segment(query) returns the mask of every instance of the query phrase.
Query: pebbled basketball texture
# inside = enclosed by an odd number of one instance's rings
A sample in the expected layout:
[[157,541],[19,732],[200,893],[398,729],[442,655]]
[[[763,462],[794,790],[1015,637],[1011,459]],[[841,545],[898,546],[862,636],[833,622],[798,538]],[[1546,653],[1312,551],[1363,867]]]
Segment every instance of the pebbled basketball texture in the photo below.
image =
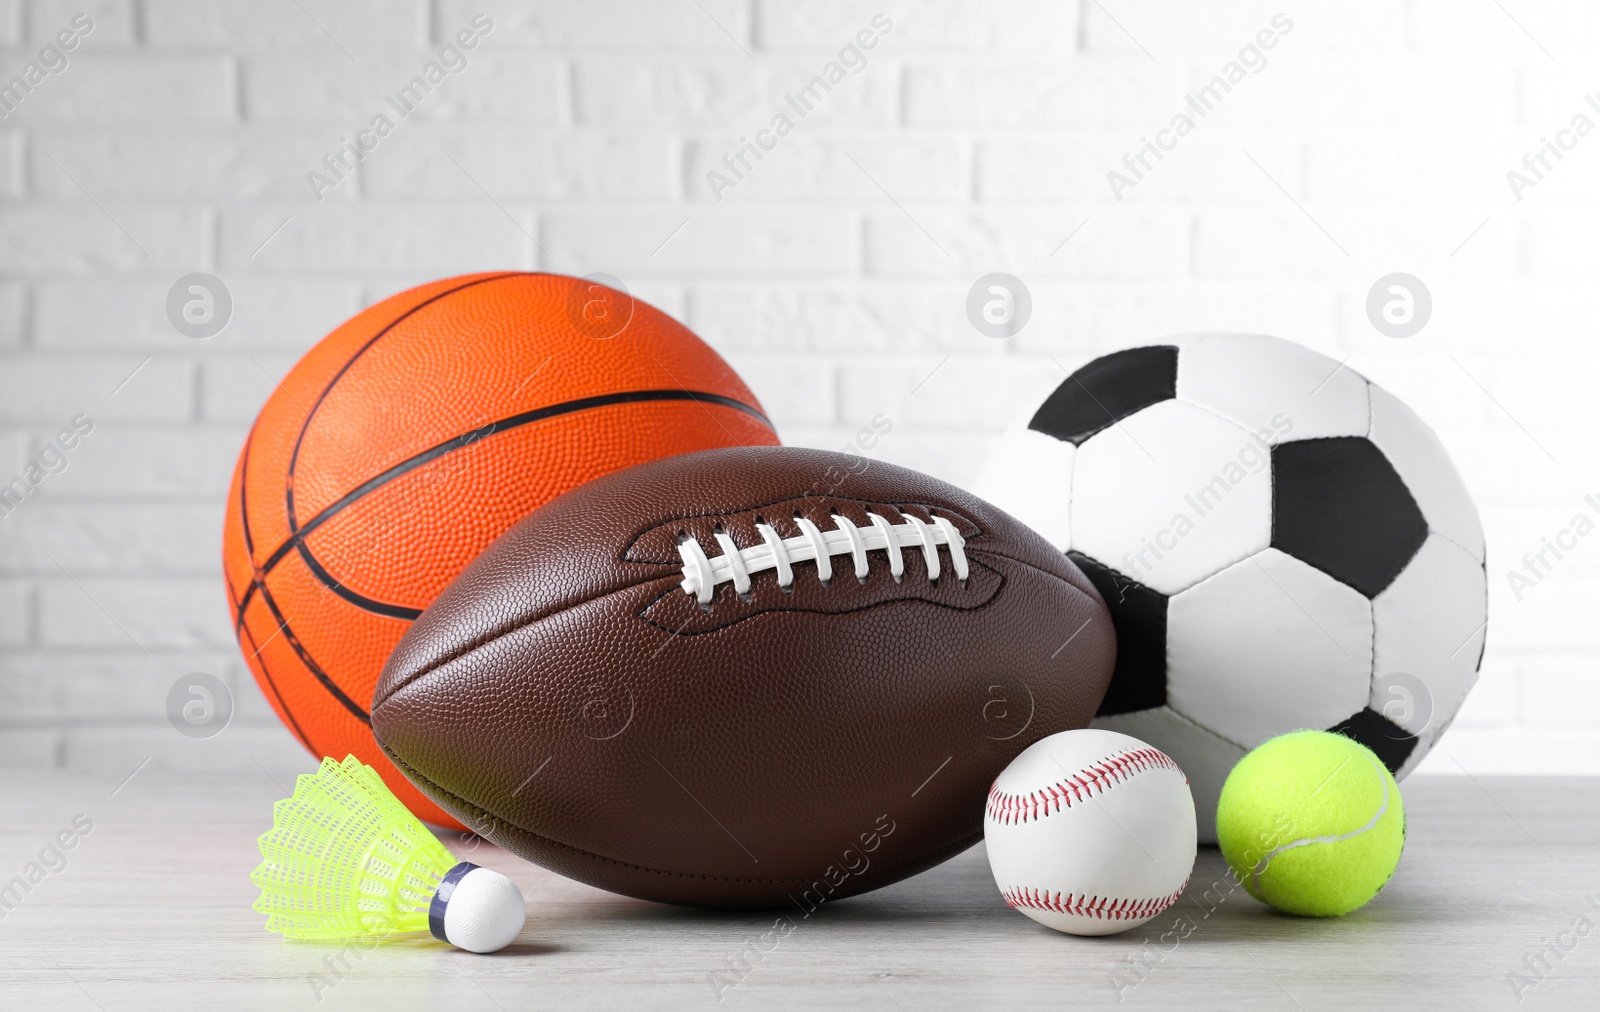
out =
[[[1072,562],[1011,516],[954,486],[903,468],[824,451],[754,447],[704,451],[648,463],[596,480],[539,508],[489,547],[428,608],[391,655],[373,699],[373,728],[386,753],[440,806],[505,848],[550,869],[607,890],[656,901],[709,906],[815,905],[886,885],[943,861],[981,839],[985,796],[995,777],[1024,748],[1049,734],[1086,725],[1104,694],[1115,659],[1115,636],[1103,600]],[[835,545],[827,584],[815,559],[793,558],[787,591],[774,567],[716,585],[704,607],[686,585],[686,562],[696,547],[712,561],[812,538],[802,520]],[[916,541],[901,549],[899,581],[883,529],[891,524],[912,539],[951,529],[960,537],[966,580],[951,544]]]
[[222,557],[236,635],[254,676],[281,719],[315,756],[352,754],[374,767],[407,806],[424,819],[462,828],[418,793],[390,764],[372,738],[367,710],[383,663],[412,621],[462,568],[498,535],[541,503],[594,477],[660,456],[720,446],[778,442],[750,391],[719,356],[682,325],[625,293],[567,276],[507,272],[446,279],[403,292],[363,310],[323,339],[287,374],[263,407],[237,462],[226,516]]

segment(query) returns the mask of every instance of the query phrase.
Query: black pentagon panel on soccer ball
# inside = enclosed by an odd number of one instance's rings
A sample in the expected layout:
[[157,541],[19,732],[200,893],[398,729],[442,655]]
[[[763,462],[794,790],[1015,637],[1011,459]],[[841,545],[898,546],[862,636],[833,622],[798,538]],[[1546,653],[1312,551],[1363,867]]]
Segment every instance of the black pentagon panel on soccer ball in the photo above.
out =
[[1095,359],[1074,372],[1054,390],[1032,417],[1028,428],[1077,445],[1126,417],[1146,407],[1175,397],[1179,349],[1174,346],[1153,346],[1123,350]]
[[1420,549],[1428,536],[1427,522],[1403,480],[1378,447],[1365,437],[1330,437],[1282,443],[1272,449],[1273,513],[1271,546],[1321,570],[1372,599],[1388,587]]
[[1380,713],[1369,707],[1353,715],[1329,730],[1347,737],[1367,747],[1382,761],[1392,774],[1398,772],[1417,745],[1418,738],[1389,720]]
[[1096,716],[1106,716],[1141,711],[1163,706],[1166,702],[1166,655],[1168,598],[1079,552],[1069,551],[1068,556],[1089,578],[1109,607],[1118,640],[1118,654],[1110,684]]

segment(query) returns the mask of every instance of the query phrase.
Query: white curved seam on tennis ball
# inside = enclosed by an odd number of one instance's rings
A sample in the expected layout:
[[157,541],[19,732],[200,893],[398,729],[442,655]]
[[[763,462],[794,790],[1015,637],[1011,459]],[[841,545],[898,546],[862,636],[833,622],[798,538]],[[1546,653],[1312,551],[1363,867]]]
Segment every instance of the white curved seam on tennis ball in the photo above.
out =
[[[1386,813],[1389,799],[1389,785],[1383,769],[1379,766],[1378,770],[1383,792],[1382,800],[1371,820],[1363,826],[1348,833],[1300,839],[1281,846],[1266,854],[1251,872],[1251,883],[1250,890],[1254,896],[1260,897],[1260,877],[1267,868],[1273,858],[1286,851],[1311,844],[1340,842],[1351,839],[1374,829],[1378,823]],[[1374,766],[1378,765],[1376,759],[1368,759]]]

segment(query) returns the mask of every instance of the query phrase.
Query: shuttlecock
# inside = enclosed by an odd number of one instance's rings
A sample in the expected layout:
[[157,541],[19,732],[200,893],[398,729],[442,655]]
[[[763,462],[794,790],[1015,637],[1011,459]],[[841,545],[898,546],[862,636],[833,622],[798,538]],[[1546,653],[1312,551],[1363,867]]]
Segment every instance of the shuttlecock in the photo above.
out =
[[299,776],[293,795],[274,804],[274,826],[257,840],[264,860],[250,876],[262,893],[253,908],[267,915],[267,929],[294,939],[324,940],[430,931],[434,936],[466,950],[483,953],[497,951],[513,941],[526,922],[525,901],[515,884],[503,874],[456,859],[390,792],[374,770],[350,755],[341,763],[325,757],[318,772]]

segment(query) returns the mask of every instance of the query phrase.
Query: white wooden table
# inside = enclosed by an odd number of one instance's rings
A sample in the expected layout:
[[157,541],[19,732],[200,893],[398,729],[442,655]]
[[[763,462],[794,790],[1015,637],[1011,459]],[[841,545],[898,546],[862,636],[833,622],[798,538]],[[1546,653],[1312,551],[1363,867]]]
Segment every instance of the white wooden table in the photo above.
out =
[[[114,779],[17,771],[0,778],[0,886],[82,812],[94,823],[58,869],[0,919],[0,1007],[7,1009],[403,1009],[843,1007],[882,1008],[1062,1007],[1327,1009],[1600,1008],[1600,779],[1424,778],[1405,783],[1410,838],[1400,871],[1372,906],[1340,920],[1301,920],[1275,914],[1227,884],[1216,849],[1203,849],[1188,896],[1148,927],[1102,940],[1058,936],[1006,908],[993,886],[981,847],[899,886],[820,909],[763,953],[760,939],[776,915],[714,913],[657,906],[592,890],[481,845],[471,859],[513,875],[529,898],[530,920],[519,943],[494,957],[465,954],[425,938],[386,944],[340,965],[332,948],[284,942],[263,930],[247,875],[259,859],[254,844],[281,789],[265,776],[209,782],[144,770],[113,797]],[[1549,944],[1572,946],[1545,960],[1539,981],[1524,958]],[[1584,916],[1595,929],[1580,937],[1571,928]],[[1524,975],[1520,1006],[1511,974]]]

